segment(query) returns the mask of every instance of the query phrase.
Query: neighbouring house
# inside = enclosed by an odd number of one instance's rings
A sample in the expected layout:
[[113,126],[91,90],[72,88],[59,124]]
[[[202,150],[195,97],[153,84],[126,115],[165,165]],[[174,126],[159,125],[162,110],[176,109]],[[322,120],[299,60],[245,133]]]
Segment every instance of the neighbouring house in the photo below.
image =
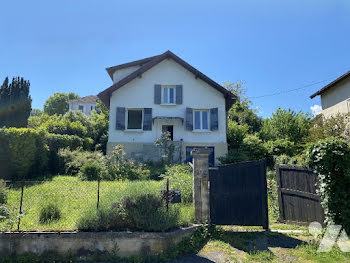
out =
[[332,116],[338,113],[350,113],[350,70],[344,74],[325,86],[321,89],[310,96],[311,99],[319,95],[321,96],[322,114],[326,117]]
[[226,89],[190,65],[168,50],[163,54],[111,67],[106,69],[113,82],[111,86],[97,95],[110,110],[109,129],[109,135],[107,147],[108,153],[118,144],[123,145],[127,156],[139,160],[159,160],[162,155],[161,149],[155,145],[155,140],[161,136],[162,132],[168,131],[175,146],[174,161],[180,162],[187,158],[194,147],[207,147],[211,150],[210,162],[213,166],[218,157],[224,156],[227,152],[227,141],[226,137],[227,121],[227,112],[236,100],[236,96]]
[[77,99],[71,100],[68,101],[69,106],[69,110],[79,110],[83,112],[84,114],[89,115],[90,115],[92,110],[94,110],[98,111],[97,104],[98,97],[93,95],[89,95],[91,96],[82,97]]

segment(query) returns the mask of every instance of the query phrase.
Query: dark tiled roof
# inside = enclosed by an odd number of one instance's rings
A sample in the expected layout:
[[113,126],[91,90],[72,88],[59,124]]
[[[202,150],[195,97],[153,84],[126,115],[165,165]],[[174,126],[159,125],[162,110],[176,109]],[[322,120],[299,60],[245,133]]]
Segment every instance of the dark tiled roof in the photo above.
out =
[[347,71],[347,72],[336,79],[330,83],[310,96],[311,99],[317,96],[322,94],[343,80],[344,80],[349,77],[350,77],[350,71]]
[[95,104],[97,102],[98,98],[98,97],[94,95],[89,95],[91,96],[82,97],[77,99],[71,100],[68,102],[86,103],[90,103]]
[[108,88],[98,94],[98,96],[105,105],[109,108],[110,102],[110,97],[113,92],[136,78],[141,76],[145,72],[159,63],[165,59],[172,59],[194,74],[196,78],[200,78],[208,84],[219,91],[225,96],[226,102],[226,110],[228,110],[233,104],[237,98],[235,95],[217,83],[193,67],[170,51],[163,52],[163,54],[131,62],[123,64],[108,68],[107,69],[108,74],[112,77],[114,72],[119,69],[137,65],[141,65],[141,67],[135,71],[125,77]]

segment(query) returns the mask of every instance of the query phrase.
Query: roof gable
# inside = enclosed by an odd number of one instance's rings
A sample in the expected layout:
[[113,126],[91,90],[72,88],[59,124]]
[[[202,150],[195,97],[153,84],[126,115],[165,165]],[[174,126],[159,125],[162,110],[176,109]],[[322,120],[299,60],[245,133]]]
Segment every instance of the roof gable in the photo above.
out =
[[138,77],[141,77],[141,75],[165,59],[171,59],[179,64],[195,75],[195,78],[199,78],[208,84],[212,87],[216,89],[224,95],[226,102],[226,111],[232,106],[236,99],[236,96],[232,93],[211,79],[199,71],[177,56],[170,51],[166,51],[166,52],[160,55],[151,57],[144,59],[127,63],[120,65],[108,68],[107,69],[108,74],[112,77],[114,72],[119,69],[128,67],[136,65],[142,65],[139,69],[133,72],[98,94],[98,96],[105,105],[109,108],[110,98],[113,92]]
[[336,79],[330,83],[310,96],[311,99],[319,95],[321,95],[328,90],[349,77],[350,77],[350,71],[347,71],[347,72]]

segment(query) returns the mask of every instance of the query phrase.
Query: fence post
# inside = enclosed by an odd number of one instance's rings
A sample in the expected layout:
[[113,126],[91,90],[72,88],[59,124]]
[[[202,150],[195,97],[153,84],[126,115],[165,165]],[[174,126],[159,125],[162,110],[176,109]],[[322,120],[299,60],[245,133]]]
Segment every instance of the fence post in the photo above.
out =
[[206,148],[196,148],[191,151],[191,155],[193,156],[193,197],[195,209],[195,218],[197,222],[203,223],[207,223],[210,219],[210,214],[209,191],[209,160],[210,150]]
[[22,213],[23,196],[24,192],[24,182],[22,182],[21,185],[21,194],[20,201],[19,214],[17,228],[18,233],[20,230],[20,225]]
[[100,179],[98,179],[97,195],[97,209],[99,209],[100,195]]

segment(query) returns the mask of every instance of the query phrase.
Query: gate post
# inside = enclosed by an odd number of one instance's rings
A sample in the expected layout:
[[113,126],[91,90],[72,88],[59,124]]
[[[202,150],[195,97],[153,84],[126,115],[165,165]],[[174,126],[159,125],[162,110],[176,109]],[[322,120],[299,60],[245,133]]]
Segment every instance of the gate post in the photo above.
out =
[[195,217],[196,221],[202,223],[206,223],[210,220],[209,188],[209,160],[210,150],[206,148],[196,148],[191,151],[191,155],[193,156],[193,197],[195,209]]

